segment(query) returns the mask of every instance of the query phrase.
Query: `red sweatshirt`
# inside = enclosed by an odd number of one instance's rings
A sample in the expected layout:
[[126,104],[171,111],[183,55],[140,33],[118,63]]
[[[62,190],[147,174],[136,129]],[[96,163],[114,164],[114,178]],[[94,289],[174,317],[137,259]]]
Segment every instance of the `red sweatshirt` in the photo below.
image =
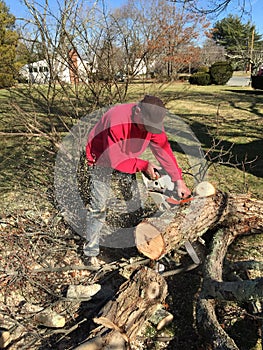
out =
[[148,161],[139,158],[144,151],[149,146],[154,155],[161,165],[171,177],[172,181],[182,179],[182,171],[179,167],[171,149],[167,136],[164,130],[159,134],[154,134],[145,130],[141,130],[138,126],[132,119],[132,113],[133,109],[136,105],[135,103],[117,105],[106,112],[93,128],[89,134],[86,149],[86,154],[88,165],[95,165],[110,167],[119,171],[127,173],[135,173],[141,171],[145,171],[148,165]]

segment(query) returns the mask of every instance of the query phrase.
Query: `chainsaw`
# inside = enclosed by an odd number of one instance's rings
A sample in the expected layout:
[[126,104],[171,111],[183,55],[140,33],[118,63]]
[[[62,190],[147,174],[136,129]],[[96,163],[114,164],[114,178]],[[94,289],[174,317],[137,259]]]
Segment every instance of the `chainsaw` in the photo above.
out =
[[166,209],[170,210],[172,206],[179,205],[192,201],[195,197],[190,197],[183,199],[179,199],[175,194],[174,188],[174,184],[171,179],[169,175],[162,170],[155,169],[156,179],[151,179],[143,172],[142,175],[143,182],[145,186],[151,197],[157,206],[159,210],[166,210]]
[[[174,184],[171,179],[171,178],[163,169],[159,170],[155,169],[156,178],[152,179],[144,173],[142,173],[142,179],[145,186],[150,196],[160,211],[164,211],[169,210],[169,211],[175,206],[182,205],[191,201],[195,198],[193,197],[189,197],[185,199],[180,199],[176,197],[174,189]],[[191,243],[187,240],[184,244],[187,252],[190,256],[194,263],[194,264],[198,265],[200,264],[200,260],[195,251]]]

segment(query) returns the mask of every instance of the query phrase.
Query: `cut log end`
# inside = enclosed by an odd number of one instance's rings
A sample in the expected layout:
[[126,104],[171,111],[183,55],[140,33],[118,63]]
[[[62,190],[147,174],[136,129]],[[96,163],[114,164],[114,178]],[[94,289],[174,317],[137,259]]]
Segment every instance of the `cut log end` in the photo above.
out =
[[161,232],[155,227],[149,223],[147,222],[141,222],[136,228],[135,232],[135,236],[136,244],[138,251],[140,252],[151,259],[156,260],[160,258],[165,252],[165,246],[163,238]]
[[148,287],[146,292],[147,296],[150,300],[156,299],[159,296],[160,292],[160,288],[158,283],[156,282],[151,282]]
[[216,194],[216,190],[214,186],[209,182],[208,181],[204,181],[200,183],[195,187],[194,191],[193,191],[195,196],[203,197],[207,197],[212,196]]
[[170,324],[173,320],[173,315],[169,313],[168,312],[167,316],[160,321],[157,326],[157,331],[161,330],[166,326]]

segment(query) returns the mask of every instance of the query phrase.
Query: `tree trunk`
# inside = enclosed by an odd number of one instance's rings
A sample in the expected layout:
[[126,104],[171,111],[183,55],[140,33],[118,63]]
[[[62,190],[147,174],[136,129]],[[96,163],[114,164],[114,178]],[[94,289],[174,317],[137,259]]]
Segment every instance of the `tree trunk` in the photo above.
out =
[[213,229],[219,224],[223,227],[227,227],[231,225],[236,233],[240,231],[243,233],[258,232],[263,229],[263,201],[255,200],[243,195],[236,195],[219,192],[215,195],[210,197],[197,197],[187,204],[173,208],[169,211],[164,212],[161,216],[149,218],[139,224],[135,230],[135,236],[137,249],[143,254],[149,258],[157,260],[170,251],[179,248],[187,240],[194,241],[208,230]]
[[114,299],[108,302],[101,311],[99,317],[94,318],[94,322],[99,325],[91,334],[88,341],[76,348],[76,350],[95,349],[105,349],[110,347],[116,349],[128,349],[142,328],[144,324],[154,313],[158,309],[160,304],[164,302],[167,295],[167,285],[163,277],[158,273],[151,269],[143,267],[137,273],[121,286],[117,295]]

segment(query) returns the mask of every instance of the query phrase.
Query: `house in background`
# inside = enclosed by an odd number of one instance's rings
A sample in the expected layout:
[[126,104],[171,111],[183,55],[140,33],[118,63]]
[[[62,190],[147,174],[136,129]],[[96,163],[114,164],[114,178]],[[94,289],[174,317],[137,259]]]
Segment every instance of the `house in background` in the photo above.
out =
[[39,61],[24,65],[20,70],[20,74],[27,82],[32,83],[43,84],[48,83],[51,79],[56,80],[61,82],[75,84],[81,82],[87,82],[89,73],[93,70],[89,62],[80,58],[75,50],[69,51],[67,60],[63,59],[64,58],[58,56],[58,58],[51,63],[44,59]]
[[36,83],[43,84],[48,82],[50,78],[50,73],[48,64],[46,60],[41,60],[36,62],[24,65],[20,70],[20,74],[23,79],[30,83]]
[[[98,73],[98,63],[95,55],[91,61],[81,59],[76,50],[70,50],[66,59],[59,55],[48,62],[46,59],[24,65],[20,70],[21,81],[25,81],[32,84],[45,84],[51,81],[56,81],[71,84],[77,84],[83,82],[87,83],[89,81],[89,77],[94,73]],[[154,60],[148,67],[143,59],[138,58],[134,60],[133,67],[125,68],[124,71],[129,70],[132,74],[133,77],[138,76],[138,77],[146,75],[153,71],[156,63]],[[118,81],[124,81],[126,76],[122,71],[116,73],[116,77]]]
[[148,62],[148,66],[146,65],[145,60],[141,58],[137,58],[134,62],[133,72],[134,76],[146,76],[148,73],[148,75],[155,71],[156,64],[156,60],[152,60],[149,64]]

